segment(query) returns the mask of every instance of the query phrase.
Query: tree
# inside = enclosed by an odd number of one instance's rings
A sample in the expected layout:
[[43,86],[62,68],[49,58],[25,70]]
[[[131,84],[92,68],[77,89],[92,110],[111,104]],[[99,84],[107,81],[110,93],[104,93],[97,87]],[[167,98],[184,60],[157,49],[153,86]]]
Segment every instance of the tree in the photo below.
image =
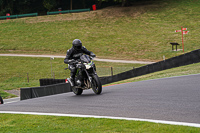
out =
[[122,7],[127,6],[131,5],[130,4],[130,0],[122,0]]
[[5,8],[7,11],[8,12],[11,14],[13,14],[14,7],[13,9],[13,7],[15,0],[6,0],[5,3]]
[[55,8],[56,4],[57,6],[56,0],[44,0],[43,3],[44,7],[49,11],[51,11],[51,9]]

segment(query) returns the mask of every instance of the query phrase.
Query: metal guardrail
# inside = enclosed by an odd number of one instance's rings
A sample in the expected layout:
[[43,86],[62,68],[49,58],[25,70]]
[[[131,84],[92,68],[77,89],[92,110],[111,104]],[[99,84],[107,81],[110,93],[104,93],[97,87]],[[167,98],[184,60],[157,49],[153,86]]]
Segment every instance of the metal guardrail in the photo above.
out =
[[[169,59],[158,62],[140,67],[136,68],[134,68],[130,70],[113,75],[104,77],[100,77],[100,78],[102,85],[108,84],[110,83],[119,81],[140,76],[147,74],[164,70],[177,67],[191,64],[200,62],[200,49],[198,49],[175,57],[169,58]],[[40,85],[49,85],[56,84],[56,82],[61,83],[65,81],[64,79],[40,79]]]
[[28,14],[25,14],[17,15],[17,18],[22,17],[37,16],[38,16],[38,13],[32,13]]
[[0,16],[0,19],[15,18],[27,17],[32,16],[38,16],[38,13],[31,13],[29,14],[24,14],[16,15],[4,16]]
[[[81,9],[71,10],[57,11],[51,12],[47,12],[47,15],[60,14],[68,13],[83,12],[90,11],[90,8],[86,8],[88,9]],[[28,14],[24,14],[16,15],[4,16],[0,16],[0,19],[15,18],[19,18],[33,16],[38,16],[38,13],[30,13]]]
[[[104,77],[100,77],[100,78],[102,85],[104,85],[110,83],[135,77],[151,73],[168,69],[177,67],[191,64],[200,62],[200,49],[198,49],[191,52],[178,56],[162,61],[158,62],[148,65],[137,68],[124,72],[111,76]],[[32,98],[45,96],[63,93],[70,92],[71,92],[71,88],[69,84],[70,83],[65,83],[65,79],[40,79],[40,87],[22,88],[20,89],[21,95],[21,100],[29,99]]]
[[0,19],[4,19],[11,18],[17,18],[17,15],[12,15],[10,16],[0,16]]
[[81,9],[73,10],[69,10],[70,13],[77,12],[81,12],[90,11],[90,8],[86,8],[88,9]]
[[88,9],[83,9],[69,10],[59,11],[51,12],[47,12],[47,15],[59,14],[68,13],[83,12],[90,11],[90,8],[86,8]]
[[51,12],[47,12],[47,15],[60,14],[61,12],[61,14],[65,13],[69,13],[69,10],[65,10],[63,11],[59,11]]

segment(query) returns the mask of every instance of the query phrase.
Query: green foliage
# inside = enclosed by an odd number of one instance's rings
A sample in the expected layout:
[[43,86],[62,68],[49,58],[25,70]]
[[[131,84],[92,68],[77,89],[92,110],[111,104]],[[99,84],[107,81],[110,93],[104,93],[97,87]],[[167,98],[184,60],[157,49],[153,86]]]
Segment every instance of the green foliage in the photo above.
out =
[[56,0],[44,0],[43,3],[44,7],[47,9],[49,10],[47,11],[52,11],[50,10],[56,6]]
[[[42,14],[46,13],[47,9],[48,11],[52,10],[56,10],[57,12],[58,8],[62,8],[64,10],[69,10],[70,7],[68,6],[71,4],[71,0],[0,0],[0,15],[4,16],[7,14],[5,13],[10,13],[11,15],[22,14],[32,13],[36,12],[37,13]],[[96,1],[86,0],[77,0],[72,3],[73,5],[73,9],[80,9],[87,8],[91,8],[92,4],[96,3],[94,2]]]
[[36,12],[38,11],[38,8],[42,9],[44,8],[39,5],[42,5],[41,0],[0,0],[0,15],[4,16],[7,14],[5,13],[10,13],[12,15],[20,14],[24,14]]

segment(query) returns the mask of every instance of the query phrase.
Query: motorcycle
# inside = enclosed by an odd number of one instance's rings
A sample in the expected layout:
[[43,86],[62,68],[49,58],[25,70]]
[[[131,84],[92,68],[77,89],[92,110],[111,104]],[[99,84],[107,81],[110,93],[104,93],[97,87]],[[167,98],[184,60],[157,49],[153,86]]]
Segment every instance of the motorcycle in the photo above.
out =
[[[94,62],[90,60],[94,59],[93,58],[87,55],[80,55],[80,59],[71,61],[75,64],[77,70],[75,78],[74,85],[72,83],[70,78],[67,78],[67,80],[70,84],[72,86],[72,90],[74,94],[79,95],[81,95],[83,91],[83,90],[87,90],[92,88],[95,94],[101,94],[102,90],[102,85],[98,76],[96,72],[96,68]],[[69,68],[64,68],[67,69]]]

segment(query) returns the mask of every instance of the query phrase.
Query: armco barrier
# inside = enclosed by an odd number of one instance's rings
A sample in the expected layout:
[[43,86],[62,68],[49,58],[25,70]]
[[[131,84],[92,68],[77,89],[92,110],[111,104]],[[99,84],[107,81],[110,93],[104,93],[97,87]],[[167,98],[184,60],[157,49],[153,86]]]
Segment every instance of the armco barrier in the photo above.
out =
[[[175,57],[162,61],[152,64],[144,66],[134,69],[115,75],[106,77],[100,77],[100,78],[102,85],[127,79],[143,75],[151,73],[168,69],[172,68],[200,62],[200,49],[194,51]],[[26,88],[21,88],[21,100],[44,96],[56,94],[68,92],[71,92],[71,89],[69,84],[64,83],[65,81],[65,79],[40,79],[40,87]]]
[[65,13],[69,13],[69,10],[65,10],[63,11],[59,11],[51,12],[47,12],[47,15],[59,14],[60,13],[64,14]]
[[17,15],[18,18],[24,17],[37,16],[38,16],[38,13],[32,13],[28,14],[25,14]]
[[0,19],[15,18],[27,17],[34,16],[38,16],[38,13],[31,13],[29,14],[22,14],[18,15],[4,16],[0,16]]
[[71,92],[71,88],[69,84],[67,83],[60,83],[58,84],[51,85],[45,86],[36,87],[26,88],[21,88],[20,91],[20,100],[22,100],[34,98],[46,96],[57,94],[69,92]]
[[200,62],[200,49],[193,51],[189,53],[184,54],[179,56],[168,59],[164,61],[162,61],[152,64],[141,67],[125,72],[112,76],[101,78],[101,80],[102,84],[106,84],[119,81],[143,75],[159,71],[168,69],[177,67],[191,64]]
[[70,10],[68,11],[71,13],[79,12],[83,12],[90,11],[90,8],[86,8],[88,9],[82,9]]
[[12,15],[10,16],[0,16],[0,19],[4,19],[11,18],[17,18],[17,15]]
[[[102,85],[127,79],[143,75],[151,73],[168,69],[172,68],[186,65],[194,63],[196,63],[200,62],[200,49],[194,51],[178,56],[162,61],[151,64],[144,66],[131,70],[115,75],[106,77],[100,77],[100,78]],[[40,85],[44,84],[46,85],[55,84],[56,82],[65,82],[65,79],[61,80],[63,79],[55,79],[40,79]]]
[[90,8],[86,8],[88,9],[83,9],[71,10],[57,11],[51,12],[47,12],[47,15],[59,14],[62,13],[60,14],[69,13],[82,12],[90,11]]
[[42,79],[38,80],[40,81],[40,86],[44,86],[49,85],[61,83],[65,83],[65,79]]

